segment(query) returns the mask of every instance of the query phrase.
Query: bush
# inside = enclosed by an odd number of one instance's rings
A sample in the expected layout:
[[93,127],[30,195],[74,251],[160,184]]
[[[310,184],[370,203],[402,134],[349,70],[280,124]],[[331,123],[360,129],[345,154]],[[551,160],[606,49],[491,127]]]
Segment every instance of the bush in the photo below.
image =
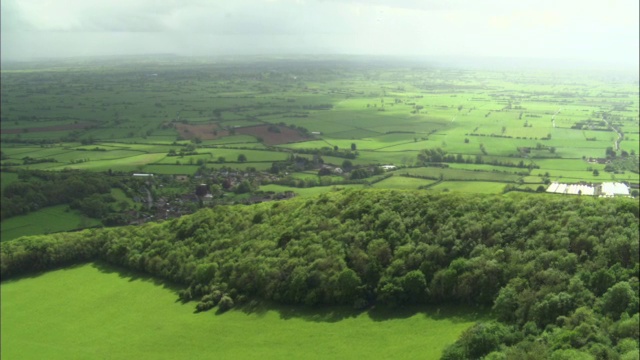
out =
[[235,305],[233,300],[229,296],[225,295],[220,299],[218,306],[220,312],[225,312],[232,308]]
[[203,312],[208,310],[215,306],[212,301],[200,301],[196,306],[196,311],[199,312]]
[[464,360],[468,359],[467,353],[466,352],[463,346],[457,343],[455,343],[445,348],[441,357],[441,360]]
[[500,344],[504,343],[509,334],[509,329],[500,323],[494,322],[489,322],[487,323],[478,323],[463,333],[459,341],[465,347],[468,358],[480,358],[493,351],[498,349]]

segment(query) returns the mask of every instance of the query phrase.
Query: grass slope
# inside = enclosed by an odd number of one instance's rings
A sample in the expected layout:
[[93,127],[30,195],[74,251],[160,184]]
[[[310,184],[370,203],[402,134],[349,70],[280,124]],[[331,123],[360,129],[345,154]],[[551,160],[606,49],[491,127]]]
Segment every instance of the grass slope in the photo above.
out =
[[94,358],[133,359],[212,359],[241,359],[245,358],[280,359],[288,358],[323,359],[361,358],[434,359],[466,329],[474,322],[484,317],[462,308],[398,310],[394,313],[379,309],[359,314],[343,308],[328,308],[315,311],[298,307],[278,307],[253,311],[233,310],[222,315],[209,312],[193,314],[194,305],[177,303],[175,290],[150,278],[99,264],[87,264],[50,272],[35,277],[3,282],[1,287],[2,337],[1,358],[6,359],[90,359]]

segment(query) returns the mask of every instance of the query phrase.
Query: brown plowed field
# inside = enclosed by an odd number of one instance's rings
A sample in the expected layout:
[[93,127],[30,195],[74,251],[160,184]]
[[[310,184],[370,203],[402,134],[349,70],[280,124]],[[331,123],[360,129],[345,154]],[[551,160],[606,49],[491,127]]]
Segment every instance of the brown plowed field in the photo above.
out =
[[[275,127],[272,125],[257,125],[253,126],[235,128],[235,133],[241,135],[246,135],[253,136],[257,138],[262,138],[264,144],[269,145],[276,145],[304,141],[309,139],[296,130],[282,126],[276,126],[280,132],[276,132],[268,130]],[[203,140],[212,140],[221,138],[230,135],[229,131],[221,129],[215,124],[199,125],[191,125],[179,123],[175,125],[176,129],[183,139],[191,140],[197,137]],[[214,130],[217,130],[217,135],[214,134]]]
[[[178,132],[183,139],[191,140],[197,137],[203,140],[213,140],[221,138],[229,135],[229,131],[221,129],[215,124],[193,125],[178,123],[174,125]],[[213,132],[217,130],[217,135]]]
[[305,141],[309,139],[296,130],[282,126],[276,126],[280,132],[269,131],[270,126],[273,129],[273,125],[260,125],[256,126],[252,126],[239,128],[235,129],[237,134],[241,134],[248,135],[263,139],[264,144],[269,145],[276,145],[296,142]]

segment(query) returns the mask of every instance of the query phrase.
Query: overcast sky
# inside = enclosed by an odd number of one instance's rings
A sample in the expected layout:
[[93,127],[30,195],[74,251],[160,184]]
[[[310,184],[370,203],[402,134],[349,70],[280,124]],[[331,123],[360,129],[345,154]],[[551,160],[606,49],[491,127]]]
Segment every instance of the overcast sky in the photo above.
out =
[[639,0],[633,0],[286,0],[1,0],[1,60],[83,56],[168,53],[187,55],[295,54],[364,54],[369,55],[517,57],[555,59],[573,59],[590,62],[616,64],[637,69],[639,60]]

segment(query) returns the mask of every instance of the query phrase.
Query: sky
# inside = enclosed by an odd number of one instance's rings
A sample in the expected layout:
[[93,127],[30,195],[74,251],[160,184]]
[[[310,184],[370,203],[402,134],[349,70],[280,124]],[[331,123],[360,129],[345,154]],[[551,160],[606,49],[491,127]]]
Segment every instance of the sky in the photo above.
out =
[[1,61],[65,57],[158,54],[174,54],[186,56],[320,54],[386,55],[420,57],[467,57],[557,59],[606,64],[637,69],[639,62],[639,0],[306,0],[1,0]]

